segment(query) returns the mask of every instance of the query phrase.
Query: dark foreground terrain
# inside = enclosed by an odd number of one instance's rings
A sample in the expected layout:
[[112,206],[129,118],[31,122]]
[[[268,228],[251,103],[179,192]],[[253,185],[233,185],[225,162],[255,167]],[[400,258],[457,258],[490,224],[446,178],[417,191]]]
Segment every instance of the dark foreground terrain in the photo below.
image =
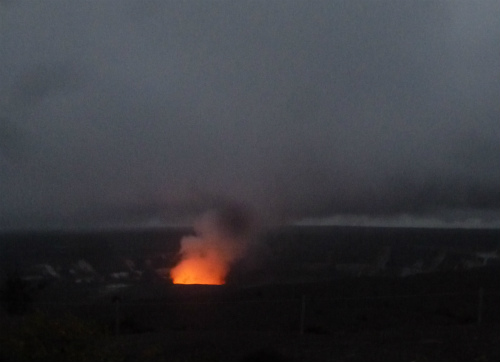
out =
[[[32,318],[32,311],[42,311],[48,320],[71,314],[83,321],[95,321],[108,330],[107,348],[115,347],[115,359],[130,361],[280,361],[500,361],[500,270],[496,268],[482,268],[474,271],[428,274],[406,278],[382,277],[346,278],[328,282],[269,285],[257,287],[219,286],[179,286],[160,284],[139,285],[106,294],[100,294],[90,286],[84,291],[68,285],[63,292],[54,288],[42,291],[25,316],[3,315],[3,334],[15,332],[23,322]],[[65,295],[65,302],[54,302],[53,293],[59,296]],[[43,334],[55,332],[50,330],[42,330]]]
[[[251,269],[248,265],[238,267],[225,286],[173,286],[166,278],[137,278],[130,269],[122,279],[110,276],[115,267],[105,257],[107,252],[119,254],[113,259],[120,268],[120,260],[134,258],[116,246],[101,245],[102,252],[94,256],[90,246],[98,247],[100,239],[93,236],[93,244],[80,244],[69,252],[61,239],[55,252],[39,248],[42,261],[32,252],[20,263],[27,266],[30,278],[5,273],[2,299],[0,361],[361,361],[437,361],[500,361],[500,269],[497,263],[477,260],[477,253],[494,249],[498,242],[498,232],[489,232],[483,240],[479,231],[472,239],[441,230],[433,240],[428,232],[410,234],[398,231],[343,230],[338,237],[322,229],[315,232],[307,231],[269,236],[266,252],[276,260],[272,266]],[[64,264],[72,266],[82,253],[93,271],[83,280],[85,269],[64,274]],[[42,270],[46,274],[33,275],[32,263],[53,266]],[[135,268],[139,269],[138,257],[152,257],[129,247],[135,254]],[[6,250],[11,256],[20,254],[11,242]],[[21,308],[7,311],[8,301]],[[5,289],[5,281],[16,281],[10,289]],[[154,252],[162,247],[158,235]],[[175,241],[164,249],[175,250]],[[104,273],[98,258],[109,269]],[[56,277],[46,270],[58,272]]]

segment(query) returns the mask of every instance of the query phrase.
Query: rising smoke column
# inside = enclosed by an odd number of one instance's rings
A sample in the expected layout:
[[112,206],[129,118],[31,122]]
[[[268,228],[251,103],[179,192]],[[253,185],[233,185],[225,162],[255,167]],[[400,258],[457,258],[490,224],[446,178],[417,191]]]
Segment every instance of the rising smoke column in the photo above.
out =
[[185,236],[181,241],[180,255],[181,260],[170,272],[170,276],[174,284],[224,284],[227,276],[233,263],[242,258],[247,249],[252,229],[250,214],[242,207],[232,205],[220,209],[207,212],[194,225],[195,236]]

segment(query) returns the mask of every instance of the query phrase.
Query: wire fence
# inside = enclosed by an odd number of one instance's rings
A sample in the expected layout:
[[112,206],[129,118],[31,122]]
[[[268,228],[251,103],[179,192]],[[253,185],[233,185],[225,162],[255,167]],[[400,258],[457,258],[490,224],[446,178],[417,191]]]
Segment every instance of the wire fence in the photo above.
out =
[[242,298],[232,297],[190,299],[182,301],[165,299],[151,300],[134,300],[122,298],[111,298],[95,300],[84,300],[76,302],[39,302],[36,307],[49,313],[59,313],[70,312],[84,316],[106,320],[114,329],[116,333],[164,329],[185,330],[209,329],[266,330],[277,330],[301,333],[327,333],[336,329],[357,328],[388,328],[400,326],[404,324],[451,325],[478,325],[500,323],[500,292],[488,291],[481,288],[474,292],[438,293],[335,297],[329,297],[303,294],[298,296],[283,298],[274,297]]

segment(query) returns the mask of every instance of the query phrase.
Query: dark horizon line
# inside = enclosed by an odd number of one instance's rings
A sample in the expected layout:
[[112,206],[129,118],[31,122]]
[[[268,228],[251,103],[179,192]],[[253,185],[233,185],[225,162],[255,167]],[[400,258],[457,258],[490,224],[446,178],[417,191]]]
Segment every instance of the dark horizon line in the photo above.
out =
[[[50,234],[54,233],[69,234],[87,234],[85,233],[93,234],[117,232],[187,232],[193,232],[193,225],[187,225],[144,226],[138,225],[121,226],[99,226],[77,227],[38,227],[16,228],[0,228],[0,235],[27,234]],[[476,230],[491,231],[500,231],[500,227],[490,226],[462,226],[454,225],[450,226],[442,225],[437,226],[433,225],[400,225],[357,225],[347,224],[343,225],[335,224],[284,224],[284,225],[262,228],[263,232],[297,229],[310,229],[314,228],[331,229],[418,229],[441,230],[463,230],[472,231]]]

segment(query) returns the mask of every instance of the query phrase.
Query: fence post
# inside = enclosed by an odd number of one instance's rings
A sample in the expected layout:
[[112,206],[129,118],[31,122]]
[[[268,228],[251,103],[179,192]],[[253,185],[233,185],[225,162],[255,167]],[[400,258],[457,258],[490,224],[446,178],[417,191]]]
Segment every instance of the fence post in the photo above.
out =
[[120,298],[119,296],[115,296],[112,300],[115,305],[115,335],[119,335],[120,331]]
[[482,286],[479,290],[478,297],[477,320],[477,324],[478,326],[482,323],[482,319],[484,300],[484,289]]
[[304,334],[305,324],[305,320],[306,302],[306,298],[305,294],[302,295],[301,304],[300,325],[300,335],[302,335]]

